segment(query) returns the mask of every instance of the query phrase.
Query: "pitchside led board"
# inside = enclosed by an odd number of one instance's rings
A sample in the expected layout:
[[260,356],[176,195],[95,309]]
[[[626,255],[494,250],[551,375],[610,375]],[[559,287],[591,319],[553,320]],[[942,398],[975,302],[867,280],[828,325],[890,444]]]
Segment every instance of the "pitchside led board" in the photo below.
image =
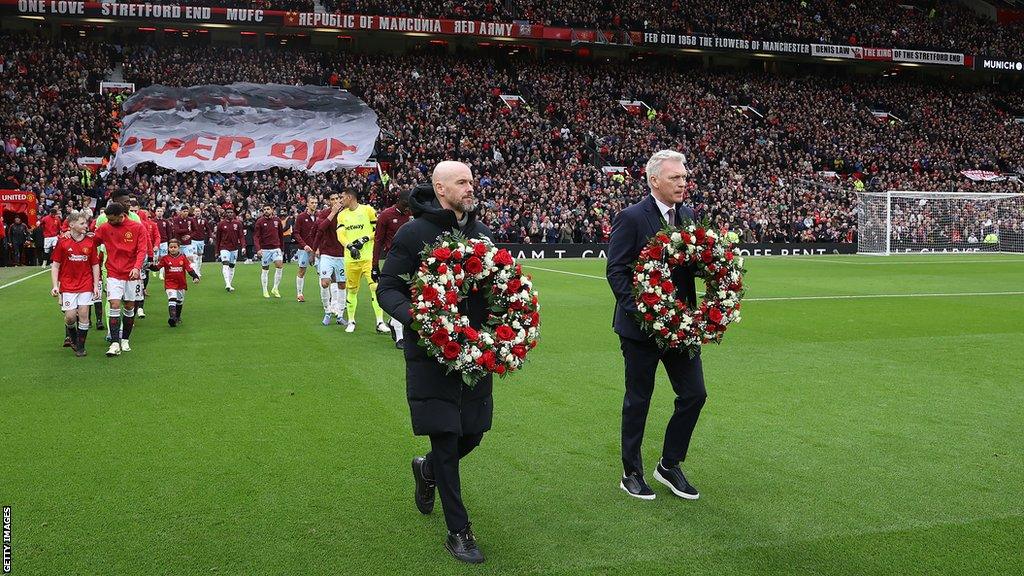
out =
[[112,163],[112,169],[131,169],[140,163],[151,162],[172,170],[223,172],[256,171],[277,167],[317,172],[354,168],[364,164],[371,154],[380,131],[376,113],[361,100],[348,92],[329,87],[270,84],[235,83],[230,85],[208,85],[183,88],[156,85],[141,89],[123,103],[123,125],[118,150]]

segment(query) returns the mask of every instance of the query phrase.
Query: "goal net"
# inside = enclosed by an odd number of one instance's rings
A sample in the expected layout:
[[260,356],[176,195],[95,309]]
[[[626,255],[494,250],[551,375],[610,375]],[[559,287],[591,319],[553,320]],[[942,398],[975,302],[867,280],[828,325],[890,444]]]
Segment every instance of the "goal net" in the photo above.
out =
[[1024,252],[1024,193],[988,193],[887,191],[887,192],[858,192],[858,253],[871,254],[971,252]]

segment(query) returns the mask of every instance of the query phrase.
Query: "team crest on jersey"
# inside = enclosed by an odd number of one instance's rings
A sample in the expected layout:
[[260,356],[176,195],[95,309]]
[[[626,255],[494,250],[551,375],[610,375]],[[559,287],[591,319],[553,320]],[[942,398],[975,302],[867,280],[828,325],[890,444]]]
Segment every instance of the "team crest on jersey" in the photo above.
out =
[[133,239],[133,234],[129,231],[124,233],[124,240],[127,241],[132,241]]

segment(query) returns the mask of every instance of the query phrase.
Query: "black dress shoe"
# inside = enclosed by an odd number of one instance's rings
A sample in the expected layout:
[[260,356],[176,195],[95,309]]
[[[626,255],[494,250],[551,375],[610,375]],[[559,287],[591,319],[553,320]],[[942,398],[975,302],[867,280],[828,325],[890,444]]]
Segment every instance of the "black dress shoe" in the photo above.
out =
[[422,514],[430,514],[434,508],[435,496],[435,482],[427,479],[424,473],[424,465],[426,461],[424,457],[415,457],[412,461],[412,469],[415,481],[415,502],[418,509]]
[[397,349],[404,350],[404,339],[400,339],[395,342],[395,346]]
[[466,563],[475,564],[483,563],[485,559],[482,553],[477,546],[474,535],[469,524],[463,530],[454,534],[449,532],[446,539],[445,548],[458,560]]
[[689,483],[684,474],[678,465],[666,469],[659,461],[653,475],[655,479],[669,488],[673,494],[685,499],[694,500],[699,498],[699,491]]
[[641,473],[635,472],[623,477],[620,482],[620,488],[625,491],[631,496],[645,500],[653,500],[657,496],[644,479]]

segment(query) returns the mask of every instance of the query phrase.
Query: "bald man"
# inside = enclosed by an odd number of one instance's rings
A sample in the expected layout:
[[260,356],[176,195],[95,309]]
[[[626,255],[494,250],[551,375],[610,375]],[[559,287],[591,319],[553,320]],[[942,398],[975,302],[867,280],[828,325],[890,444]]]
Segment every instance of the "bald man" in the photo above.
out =
[[[429,436],[431,450],[426,456],[413,458],[412,467],[415,484],[415,502],[421,514],[429,514],[433,511],[435,490],[439,491],[448,532],[444,547],[457,559],[469,563],[482,563],[484,558],[477,545],[462,498],[459,461],[476,447],[492,423],[492,380],[489,375],[472,387],[465,386],[459,373],[451,374],[419,345],[420,334],[412,330],[411,301],[409,283],[404,278],[417,273],[421,263],[421,251],[444,233],[457,231],[470,238],[491,237],[491,231],[477,220],[472,171],[466,164],[445,161],[437,165],[433,171],[431,184],[421,184],[411,192],[409,204],[413,219],[398,230],[380,276],[378,300],[383,308],[406,328],[404,355],[406,362],[407,395],[414,434]],[[477,293],[464,298],[459,304],[460,311],[468,316],[471,326],[478,329],[486,322],[489,312],[484,295]]]

